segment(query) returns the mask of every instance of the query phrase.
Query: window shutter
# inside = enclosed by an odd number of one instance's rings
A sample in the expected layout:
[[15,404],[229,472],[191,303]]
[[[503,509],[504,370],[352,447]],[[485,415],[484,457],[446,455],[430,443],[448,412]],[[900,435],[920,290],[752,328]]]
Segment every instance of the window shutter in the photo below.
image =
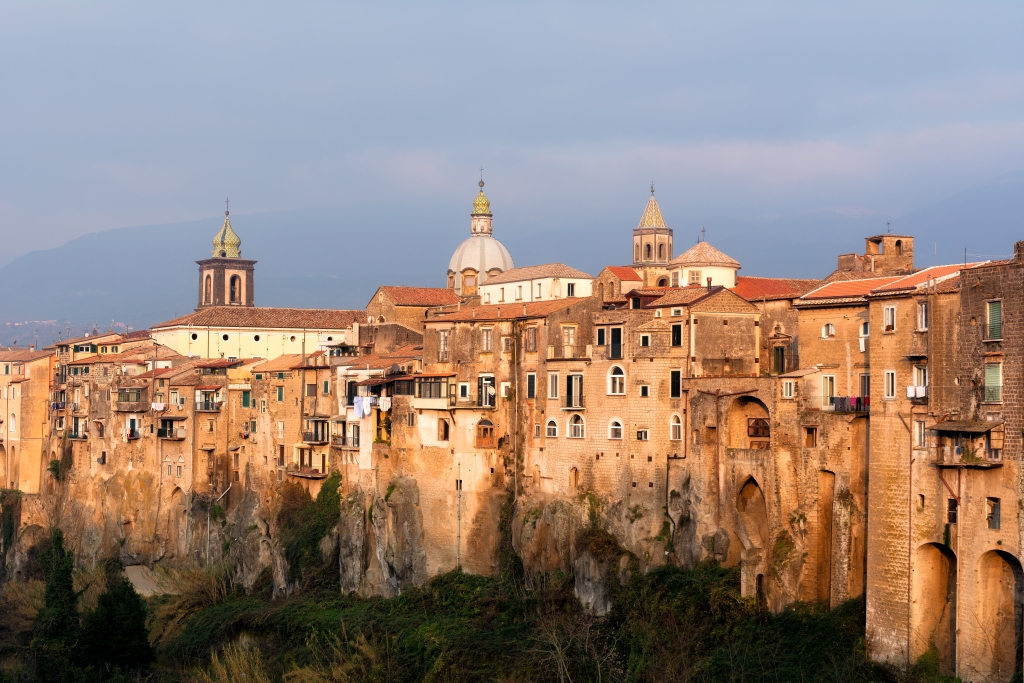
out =
[[566,402],[566,406],[571,406],[573,399],[573,375],[567,375]]
[[241,403],[243,408],[248,408],[250,405],[250,391],[246,390],[242,392]]
[[484,396],[484,382],[482,376],[478,376],[478,398],[477,405],[482,407]]

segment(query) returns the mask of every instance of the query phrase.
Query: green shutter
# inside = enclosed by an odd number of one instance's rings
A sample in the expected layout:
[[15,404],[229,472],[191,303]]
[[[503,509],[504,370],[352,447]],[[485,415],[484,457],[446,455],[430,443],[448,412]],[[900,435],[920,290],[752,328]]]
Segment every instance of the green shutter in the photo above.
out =
[[244,409],[250,407],[250,391],[245,389],[242,393],[241,404]]
[[1001,324],[1002,326],[1001,301],[993,301],[988,303],[988,328],[987,339],[1002,339]]
[[280,387],[277,387],[277,401],[279,402],[283,402],[283,387],[278,386]]
[[1001,371],[1001,363],[985,364],[985,402],[1001,402],[1001,386],[1002,382]]

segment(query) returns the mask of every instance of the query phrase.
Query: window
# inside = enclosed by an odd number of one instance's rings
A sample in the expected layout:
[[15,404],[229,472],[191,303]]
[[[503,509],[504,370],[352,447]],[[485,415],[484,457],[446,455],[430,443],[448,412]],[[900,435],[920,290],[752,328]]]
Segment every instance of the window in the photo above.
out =
[[552,438],[557,437],[558,433],[558,429],[557,424],[555,420],[548,420],[546,427],[546,436]]
[[583,374],[571,374],[567,376],[566,393],[566,407],[573,408],[579,408],[583,407]]
[[572,416],[569,423],[569,438],[584,438],[585,432],[585,428],[584,421],[581,415],[577,414]]
[[527,398],[532,399],[536,398],[536,373],[528,373],[526,378],[527,380]]
[[502,337],[502,348],[505,353],[509,353],[511,350],[511,337]]
[[822,406],[825,407],[832,405],[831,399],[835,394],[835,376],[829,375],[824,375],[822,378]]
[[690,270],[688,276],[688,284],[701,284],[701,271],[697,270]]
[[267,407],[267,402],[265,399],[261,399],[260,404],[260,412],[262,413],[266,413]]
[[493,375],[480,375],[478,378],[478,384],[477,405],[483,407],[494,407],[496,394],[495,379]]
[[621,440],[623,430],[621,422],[617,420],[610,421],[609,430],[609,434],[608,438],[611,440]]
[[476,285],[476,276],[472,274],[466,274],[463,278],[463,286],[466,288],[474,288]]
[[647,244],[646,246],[645,244],[645,259],[646,261],[650,261],[652,257],[652,246],[651,244]]
[[888,399],[892,399],[896,397],[896,375],[895,371],[887,370],[884,375],[884,398]]
[[809,448],[813,448],[817,446],[817,427],[805,427],[805,436],[804,443],[805,447]]
[[438,419],[438,441],[448,441],[450,436],[450,427],[448,421],[445,419]]
[[277,402],[283,402],[283,386],[277,386],[276,389]]
[[639,441],[645,441],[649,440],[649,432],[647,429],[637,430],[636,439]]
[[482,328],[481,333],[481,350],[484,352],[491,352],[492,348],[492,328]]
[[251,401],[251,394],[249,390],[243,390],[241,397],[241,408],[249,408]]
[[824,339],[829,339],[834,338],[836,334],[834,325],[830,323],[827,323],[821,327],[821,337]]
[[549,373],[548,376],[549,391],[548,398],[555,399],[559,398],[559,377],[558,373]]
[[870,397],[871,392],[870,389],[870,374],[860,374],[860,396],[866,398]]
[[407,427],[415,427],[415,421],[416,413],[411,411],[407,415]]
[[984,335],[988,339],[1002,339],[1002,330],[1001,332],[1002,320],[1001,301],[991,301],[987,303],[987,328]]
[[566,287],[567,297],[575,297],[575,283],[568,283]]
[[534,436],[536,438],[540,438],[541,436],[541,427],[540,423],[535,423]]
[[679,281],[679,275],[678,271],[673,271],[671,275],[671,285],[673,288],[678,287]]
[[916,387],[924,387],[928,386],[928,370],[927,366],[914,366],[914,383]]
[[670,398],[681,398],[681,370],[670,370]]
[[324,380],[323,383],[323,387],[322,391],[323,395],[329,395],[330,393],[330,381],[328,380]]
[[914,447],[918,449],[923,449],[927,447],[927,442],[925,422],[917,419],[914,423]]
[[784,380],[782,383],[782,398],[787,399],[794,399],[794,384],[795,384],[793,380]]
[[884,332],[891,332],[895,330],[896,318],[896,308],[893,306],[888,306],[883,308],[883,314]]
[[670,440],[674,441],[678,441],[682,440],[682,422],[680,416],[676,415],[672,415],[670,422]]
[[610,328],[610,340],[608,356],[609,359],[622,359],[622,328]]
[[483,419],[477,424],[476,433],[476,448],[494,448],[497,446],[495,434],[495,429],[491,420]]
[[596,339],[597,339],[596,344],[599,346],[604,346],[606,343],[606,332],[605,328],[597,328]]
[[517,286],[516,296],[516,300],[522,300],[523,296],[523,288],[520,284],[520,286]]
[[986,498],[986,517],[989,529],[1000,529],[1000,498]]
[[649,397],[650,393],[650,389],[649,385],[640,385],[640,397]]
[[576,326],[562,326],[562,338],[563,346],[570,348],[575,347],[575,342]]
[[525,332],[525,342],[524,344],[526,352],[537,352],[537,327],[533,327],[528,327]]
[[469,391],[469,383],[459,383],[459,392],[458,397],[461,399],[466,399],[468,400],[470,396]]
[[450,330],[438,330],[438,358],[440,362],[449,361],[449,340]]
[[[504,302],[504,287],[500,287],[502,288],[499,288],[499,303]],[[489,304],[489,294],[487,295],[488,301]]]
[[285,425],[285,421],[278,421],[278,439],[284,439]]
[[351,425],[351,446],[356,447],[360,447],[360,426],[356,424],[357,425]]
[[181,477],[182,477],[183,472],[183,468],[181,465],[177,465],[176,468],[176,477],[180,478]]
[[625,382],[624,371],[619,366],[613,366],[608,379],[608,394],[613,395],[621,395],[625,394]]
[[955,498],[949,498],[947,501],[947,523],[952,524],[957,524],[958,503]]
[[678,347],[682,345],[682,324],[673,324],[671,327],[671,345],[674,347]]
[[1001,363],[985,363],[984,402],[997,403],[1002,401],[1001,388],[1002,390],[1002,380]]
[[241,301],[241,281],[239,276],[235,275],[230,278],[230,291],[229,295],[231,303],[237,303]]
[[650,347],[650,335],[645,334],[640,336],[640,347]]
[[929,316],[928,301],[923,301],[918,303],[917,310],[917,327],[918,331],[927,331],[929,324]]
[[682,309],[678,308],[673,308],[675,309],[671,309],[671,315],[674,317],[680,317],[682,314]]
[[781,374],[785,372],[785,346],[775,346],[773,349],[773,372],[776,374]]

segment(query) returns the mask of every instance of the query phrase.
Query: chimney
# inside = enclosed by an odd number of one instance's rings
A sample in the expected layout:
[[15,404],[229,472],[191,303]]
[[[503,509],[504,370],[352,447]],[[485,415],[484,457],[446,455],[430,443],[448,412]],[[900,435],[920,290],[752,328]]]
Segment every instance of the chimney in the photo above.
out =
[[712,278],[708,276],[707,281],[707,288],[709,293],[711,292],[712,286]]

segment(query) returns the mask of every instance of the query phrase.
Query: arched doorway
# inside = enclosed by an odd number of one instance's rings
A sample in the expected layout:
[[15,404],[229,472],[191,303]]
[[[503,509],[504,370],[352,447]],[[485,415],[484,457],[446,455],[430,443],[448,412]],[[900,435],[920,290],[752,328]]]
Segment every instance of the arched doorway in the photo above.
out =
[[831,580],[833,532],[833,515],[835,480],[835,474],[830,471],[823,470],[818,472],[817,507],[817,517],[815,527],[817,552],[816,557],[817,568],[816,599],[831,603]]
[[569,486],[571,490],[575,490],[579,488],[579,473],[578,468],[574,467],[570,469],[569,478]]
[[770,445],[770,429],[769,412],[765,404],[756,398],[749,396],[740,396],[734,400],[729,409],[728,439],[727,443],[729,448],[752,449],[767,449]]
[[928,543],[916,548],[913,558],[911,615],[911,660],[915,661],[934,644],[939,658],[940,674],[950,676],[955,675],[956,611],[957,564],[955,555],[949,547],[936,543]]
[[760,487],[754,478],[750,476],[741,488],[737,498],[737,508],[743,529],[751,547],[764,549],[768,546],[769,533],[765,498]]
[[976,609],[976,634],[972,649],[976,663],[974,667],[978,678],[991,681],[1006,682],[1021,669],[1024,641],[1022,637],[1024,610],[1024,572],[1019,561],[1012,555],[1003,551],[988,551],[979,558]]
[[185,552],[186,507],[184,493],[181,488],[176,487],[172,493],[167,513],[167,538],[168,554],[174,557],[184,557]]

